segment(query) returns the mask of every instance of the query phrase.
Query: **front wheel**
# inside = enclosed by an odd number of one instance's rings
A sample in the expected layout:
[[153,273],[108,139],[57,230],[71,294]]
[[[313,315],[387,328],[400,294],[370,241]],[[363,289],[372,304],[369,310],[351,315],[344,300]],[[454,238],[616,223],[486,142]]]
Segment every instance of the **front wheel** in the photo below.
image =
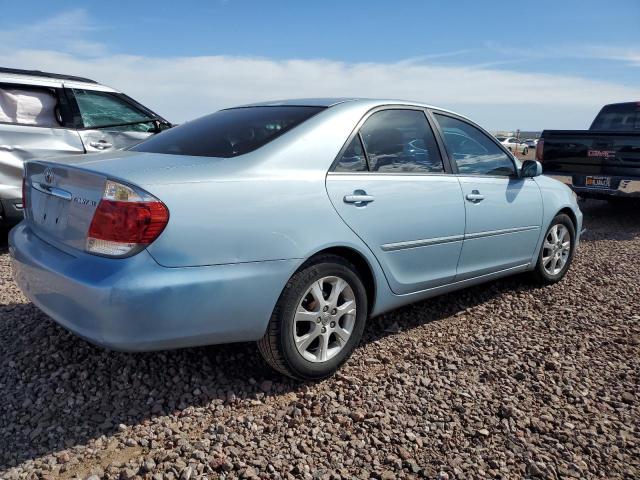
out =
[[259,351],[267,362],[276,370],[293,378],[307,380],[318,380],[332,375],[349,357],[360,341],[368,315],[366,291],[355,266],[343,258],[335,255],[323,255],[296,272],[286,285],[275,308],[264,336],[258,343]]
[[575,228],[570,218],[564,214],[560,214],[555,217],[546,233],[538,258],[536,266],[533,272],[535,279],[541,283],[546,284],[552,284],[561,280],[567,272],[573,259],[575,248]]

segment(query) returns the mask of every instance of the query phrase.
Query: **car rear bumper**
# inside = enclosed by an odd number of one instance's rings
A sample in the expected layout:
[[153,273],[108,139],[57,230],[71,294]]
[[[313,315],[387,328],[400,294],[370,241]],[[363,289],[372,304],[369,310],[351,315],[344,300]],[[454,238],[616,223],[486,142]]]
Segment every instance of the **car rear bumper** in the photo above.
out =
[[137,351],[167,349],[210,344],[257,340],[264,334],[269,318],[282,289],[297,265],[297,260],[289,260],[181,268],[170,268],[159,266],[147,251],[126,259],[110,259],[78,252],[77,256],[70,255],[44,242],[23,221],[10,232],[9,247],[14,277],[19,287],[33,303],[62,326],[93,343],[116,350]]
[[596,176],[610,177],[610,188],[606,188],[586,187],[585,183],[587,175],[570,175],[561,173],[545,172],[544,175],[551,177],[564,183],[574,190],[577,194],[587,197],[605,197],[612,196],[619,197],[640,198],[640,177],[632,177],[605,175],[593,175]]

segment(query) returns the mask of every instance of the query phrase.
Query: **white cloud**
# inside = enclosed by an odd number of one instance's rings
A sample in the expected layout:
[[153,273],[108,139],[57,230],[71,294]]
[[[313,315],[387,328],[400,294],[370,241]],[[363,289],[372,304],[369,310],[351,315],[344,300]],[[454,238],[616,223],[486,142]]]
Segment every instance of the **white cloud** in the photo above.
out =
[[[494,64],[447,66],[432,64],[441,56],[455,56],[463,52],[453,52],[390,63],[349,63],[319,59],[313,60],[276,60],[264,58],[221,56],[149,57],[109,53],[103,45],[87,40],[96,29],[84,10],[75,10],[40,23],[0,33],[0,58],[7,57],[12,67],[37,69],[90,77],[119,89],[173,121],[179,122],[229,106],[256,101],[284,98],[338,96],[384,97],[418,100],[452,109],[468,115],[489,129],[586,128],[603,103],[640,99],[640,88],[566,75],[515,72],[496,68]],[[57,51],[44,50],[42,45],[56,44]]]
[[624,62],[631,66],[640,67],[640,48],[616,47],[591,47],[590,52],[594,58]]
[[475,120],[489,128],[581,128],[587,126],[598,109],[606,103],[640,98],[640,89],[570,76],[516,72],[459,66],[439,66],[415,63],[347,63],[324,60],[291,60],[279,61],[261,58],[218,56],[180,57],[147,57],[124,55],[104,55],[87,58],[77,55],[38,50],[19,50],[11,53],[12,66],[56,71],[90,77],[122,90],[172,120],[180,122],[228,106],[268,99],[329,96],[357,96],[414,99],[453,109],[473,116]]

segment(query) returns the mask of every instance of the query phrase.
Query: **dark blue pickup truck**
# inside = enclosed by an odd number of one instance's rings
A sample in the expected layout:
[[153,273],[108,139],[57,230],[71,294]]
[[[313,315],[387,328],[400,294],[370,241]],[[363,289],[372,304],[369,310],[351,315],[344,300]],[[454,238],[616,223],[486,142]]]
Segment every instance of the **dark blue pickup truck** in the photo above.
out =
[[640,198],[640,101],[605,105],[594,120],[589,130],[544,130],[536,150],[536,157],[543,165],[544,174],[562,181],[568,185],[581,197],[607,199]]

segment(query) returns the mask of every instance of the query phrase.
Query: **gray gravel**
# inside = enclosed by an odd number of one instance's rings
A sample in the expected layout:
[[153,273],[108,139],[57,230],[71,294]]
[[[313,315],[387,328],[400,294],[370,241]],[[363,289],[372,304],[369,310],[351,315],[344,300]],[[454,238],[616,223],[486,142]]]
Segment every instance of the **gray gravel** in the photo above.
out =
[[0,478],[151,478],[155,480],[210,478],[485,478],[640,478],[640,207],[616,210],[601,202],[591,201],[583,204],[588,232],[566,280],[549,288],[535,288],[521,278],[508,279],[417,304],[370,321],[363,344],[336,377],[317,384],[297,384],[268,370],[250,343],[149,354],[109,353],[69,334],[28,303],[11,281],[6,244],[0,250]]

